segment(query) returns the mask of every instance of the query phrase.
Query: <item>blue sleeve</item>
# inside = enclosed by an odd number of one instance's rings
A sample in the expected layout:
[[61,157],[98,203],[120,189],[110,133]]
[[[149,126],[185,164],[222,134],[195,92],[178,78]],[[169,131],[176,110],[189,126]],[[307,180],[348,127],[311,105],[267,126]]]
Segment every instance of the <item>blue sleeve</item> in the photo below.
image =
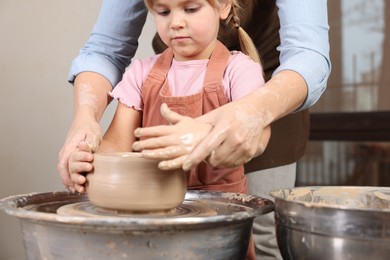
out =
[[327,0],[299,0],[295,1],[289,0],[277,0],[276,2],[279,9],[279,15],[281,26],[280,32],[281,44],[278,49],[280,52],[280,67],[274,72],[277,73],[283,70],[292,70],[300,74],[306,81],[308,88],[308,95],[303,105],[299,110],[305,109],[313,105],[320,97],[325,90],[328,78],[330,74],[331,66],[329,55],[329,35],[328,37],[329,28],[327,14]]
[[147,16],[147,11],[143,0],[103,0],[102,5],[98,19],[87,42],[80,51],[78,56],[73,60],[68,77],[68,82],[73,83],[76,76],[80,73],[86,71],[92,71],[100,74],[107,78],[114,87],[119,82],[126,68],[130,63],[136,52],[138,45],[138,39],[140,35]]

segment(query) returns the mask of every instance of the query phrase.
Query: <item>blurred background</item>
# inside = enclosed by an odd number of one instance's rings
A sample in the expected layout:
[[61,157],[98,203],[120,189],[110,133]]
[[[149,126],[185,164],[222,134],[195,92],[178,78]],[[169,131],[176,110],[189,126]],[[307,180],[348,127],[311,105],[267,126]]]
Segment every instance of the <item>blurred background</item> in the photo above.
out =
[[[1,147],[0,154],[0,198],[21,194],[59,190],[64,189],[56,169],[58,154],[63,143],[67,130],[71,123],[73,107],[73,91],[71,85],[66,81],[71,62],[87,39],[97,18],[102,0],[78,0],[0,0],[0,74],[2,91],[0,106],[1,131],[0,142]],[[25,259],[19,224],[17,219],[0,211],[0,259],[14,260]],[[155,31],[153,22],[148,20],[140,40],[141,43],[136,56],[139,58],[148,56],[153,53],[150,43]],[[113,101],[102,119],[103,129],[107,127],[117,106]]]
[[[0,70],[2,95],[0,105],[1,132],[0,143],[2,148],[0,152],[0,198],[21,194],[59,190],[63,188],[56,169],[58,153],[63,143],[72,115],[72,88],[67,82],[67,75],[71,62],[87,39],[97,17],[101,1],[85,0],[81,1],[71,0],[0,0]],[[306,155],[298,164],[297,185],[375,185],[390,186],[390,85],[390,3],[384,0],[328,0],[332,62],[333,68],[326,93],[312,109],[311,140]],[[25,259],[18,220],[0,211],[0,259]],[[150,43],[155,30],[152,22],[149,18],[144,28],[136,58],[141,58],[153,54]],[[107,127],[115,108],[114,101],[102,120],[103,130]]]
[[383,0],[366,1],[362,0],[328,0],[332,70],[327,89],[317,104],[311,108],[311,129],[310,142],[306,155],[298,164],[297,186],[318,185],[359,185],[390,186],[390,2]]

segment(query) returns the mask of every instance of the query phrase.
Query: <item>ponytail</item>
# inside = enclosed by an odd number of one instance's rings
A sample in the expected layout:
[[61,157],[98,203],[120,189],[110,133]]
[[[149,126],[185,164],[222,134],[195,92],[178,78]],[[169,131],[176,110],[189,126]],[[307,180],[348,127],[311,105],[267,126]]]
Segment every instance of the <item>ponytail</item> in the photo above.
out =
[[239,13],[241,9],[241,7],[238,2],[238,0],[232,0],[232,8],[230,13],[225,22],[228,28],[230,28],[228,27],[234,28],[238,31],[238,35],[240,46],[242,52],[250,57],[256,62],[261,63],[260,57],[256,47],[253,42],[251,38],[243,28],[241,27],[240,22]]

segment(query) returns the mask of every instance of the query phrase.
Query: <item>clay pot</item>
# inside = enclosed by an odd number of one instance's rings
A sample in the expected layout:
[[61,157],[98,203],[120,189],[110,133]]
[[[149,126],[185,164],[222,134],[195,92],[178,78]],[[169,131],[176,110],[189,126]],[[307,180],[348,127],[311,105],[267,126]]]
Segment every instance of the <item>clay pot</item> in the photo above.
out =
[[158,169],[158,160],[142,158],[140,153],[96,153],[94,156],[94,169],[91,173],[87,174],[87,179],[86,188],[88,197],[91,203],[99,207],[110,209],[129,211],[157,211],[168,210],[176,207],[181,204],[184,200],[187,188],[186,181],[186,174],[182,170],[164,171]]

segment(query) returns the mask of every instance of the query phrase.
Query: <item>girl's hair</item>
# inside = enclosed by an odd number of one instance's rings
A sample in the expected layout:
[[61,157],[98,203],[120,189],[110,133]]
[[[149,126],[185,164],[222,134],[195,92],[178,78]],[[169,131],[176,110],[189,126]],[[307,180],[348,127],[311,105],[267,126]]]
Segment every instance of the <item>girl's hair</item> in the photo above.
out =
[[[227,18],[223,21],[226,29],[231,30],[237,30],[238,38],[239,38],[240,48],[242,52],[250,57],[256,62],[260,63],[261,61],[256,47],[253,42],[251,38],[247,33],[241,26],[240,21],[240,15],[246,14],[242,10],[242,8],[239,3],[239,0],[207,0],[213,7],[218,8],[220,1],[231,1],[232,7],[229,14]],[[152,0],[144,0],[146,7],[151,11],[153,6],[154,1]]]
[[[225,25],[228,29],[233,28],[237,29],[238,33],[238,35],[241,51],[250,57],[256,62],[261,63],[260,57],[256,47],[251,38],[247,33],[241,26],[240,21],[240,15],[246,15],[244,14],[246,13],[242,12],[242,8],[239,3],[239,0],[230,0],[232,5],[231,11],[230,12],[226,20],[224,21]],[[217,1],[219,0],[215,0],[213,1]]]

